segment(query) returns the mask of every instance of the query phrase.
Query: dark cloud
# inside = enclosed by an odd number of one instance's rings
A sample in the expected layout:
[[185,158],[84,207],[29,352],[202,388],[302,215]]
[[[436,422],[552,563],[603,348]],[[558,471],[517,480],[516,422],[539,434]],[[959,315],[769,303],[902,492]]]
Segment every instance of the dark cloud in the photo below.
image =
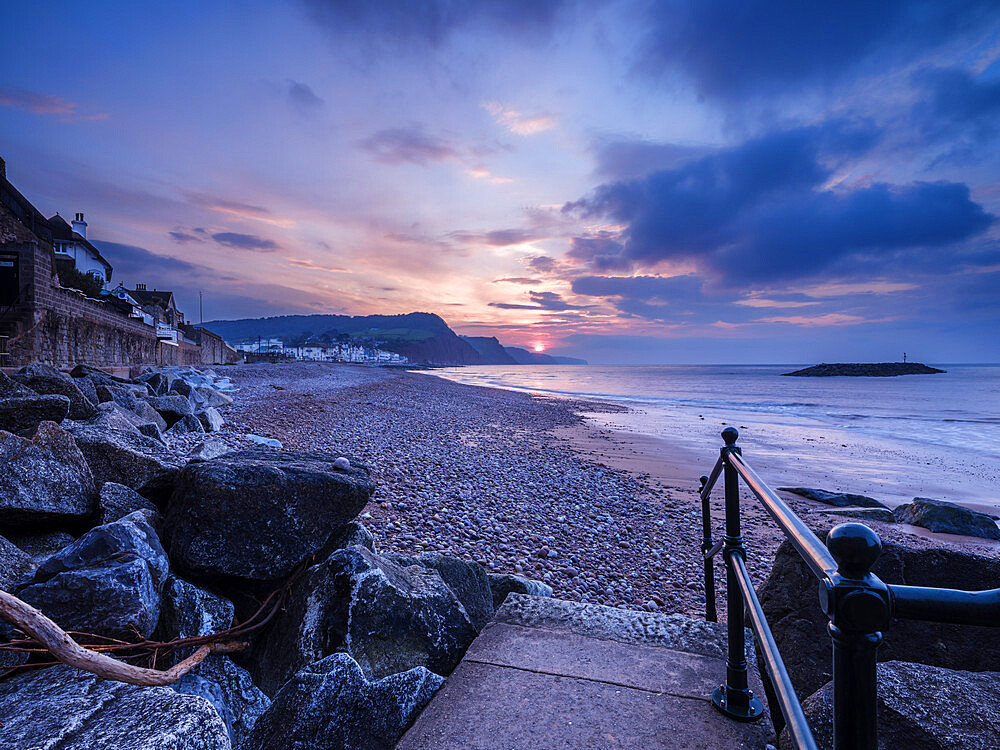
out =
[[691,299],[700,296],[703,281],[692,275],[681,275],[672,277],[644,276],[619,277],[613,276],[582,276],[573,280],[572,287],[574,294],[589,296],[608,297],[628,297],[647,301],[654,300],[666,302]]
[[205,242],[208,237],[208,233],[204,228],[185,229],[181,228],[176,230],[171,231],[167,234],[175,241],[184,244],[193,242],[200,243]]
[[606,183],[585,199],[565,206],[563,211],[589,217],[604,216],[627,225],[620,252],[614,254],[614,245],[606,242],[596,248],[574,242],[575,258],[591,254],[594,268],[650,267],[669,259],[689,260],[725,284],[763,282],[776,277],[804,277],[833,266],[843,272],[877,269],[898,258],[901,251],[929,250],[942,268],[955,264],[951,253],[940,249],[972,237],[988,229],[994,218],[972,200],[965,184],[937,182],[900,186],[881,184],[852,189],[828,189],[825,184],[833,173],[830,162],[867,152],[878,136],[869,126],[854,127],[837,122],[773,133],[747,143],[641,179]]
[[790,0],[674,0],[650,4],[650,31],[641,48],[641,68],[656,75],[664,69],[679,70],[691,78],[700,94],[731,101],[777,93],[786,95],[803,86],[826,87],[870,70],[881,70],[917,60],[964,34],[977,31],[999,17],[995,0],[958,0],[949,3],[936,0],[845,0],[835,3]]
[[220,244],[237,249],[246,250],[257,252],[271,252],[277,249],[278,245],[272,240],[253,235],[230,232],[213,233],[211,238]]
[[980,157],[984,155],[976,148],[990,142],[1000,131],[1000,78],[985,79],[958,68],[935,68],[922,70],[912,76],[919,96],[911,111],[911,119],[923,142],[940,141],[949,146],[943,160],[961,157]]
[[192,274],[204,268],[172,256],[152,252],[142,247],[94,239],[93,243],[113,266],[117,278],[124,278],[140,280],[147,279],[150,284],[155,283],[158,275],[183,274]]
[[644,140],[602,140],[594,145],[593,151],[597,164],[594,172],[603,179],[617,180],[644,176],[656,171],[675,168],[681,164],[706,154],[707,148],[665,143],[660,143]]
[[504,247],[528,242],[540,238],[537,233],[521,229],[504,229],[502,230],[495,230],[483,233],[463,232],[453,232],[448,236],[461,241],[472,242],[477,242],[496,247]]
[[292,80],[287,81],[287,95],[289,103],[299,114],[306,115],[311,115],[316,113],[321,110],[325,102],[307,84]]
[[271,216],[271,211],[264,207],[208,194],[189,191],[182,191],[183,196],[190,204],[216,211],[235,215],[260,218]]
[[575,305],[567,302],[558,294],[553,292],[542,292],[530,291],[529,296],[533,304],[500,303],[494,302],[488,303],[492,307],[507,309],[541,310],[561,312],[566,311],[587,309],[592,306]]
[[422,125],[415,123],[405,127],[380,130],[360,143],[361,148],[371,153],[375,160],[387,164],[397,164],[410,163],[423,166],[427,163],[459,158],[459,154],[453,146],[443,139],[427,133]]
[[622,243],[609,237],[571,237],[570,242],[571,246],[566,255],[571,258],[589,263],[594,270],[603,271],[626,270],[632,265],[622,254],[624,247]]
[[528,266],[535,271],[543,273],[552,273],[558,266],[558,262],[554,259],[548,256],[534,256],[527,259],[526,260]]
[[523,285],[532,285],[540,283],[541,279],[526,277],[507,277],[505,278],[495,279],[492,283],[511,283]]
[[362,33],[369,41],[398,50],[402,48],[417,50],[442,44],[451,34],[477,25],[525,41],[545,36],[551,31],[564,3],[560,0],[503,0],[421,0],[417,2],[401,3],[396,0],[302,0],[307,12],[318,25],[337,39],[356,38]]

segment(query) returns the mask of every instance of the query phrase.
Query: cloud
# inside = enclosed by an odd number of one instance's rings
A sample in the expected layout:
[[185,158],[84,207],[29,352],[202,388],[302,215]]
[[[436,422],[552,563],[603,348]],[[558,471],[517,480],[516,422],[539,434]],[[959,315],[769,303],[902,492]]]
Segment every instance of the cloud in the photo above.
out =
[[155,283],[159,274],[189,274],[206,270],[202,267],[169,255],[159,254],[138,246],[94,239],[93,243],[112,265],[117,278],[125,277],[141,281],[145,278],[150,284]]
[[424,166],[428,163],[460,158],[458,151],[449,143],[441,138],[427,133],[422,124],[414,123],[406,127],[392,128],[379,131],[360,143],[361,148],[369,152],[377,162],[394,165],[408,163]]
[[550,273],[556,270],[559,264],[556,260],[548,256],[534,256],[526,259],[527,265],[533,270],[542,273]]
[[218,243],[228,247],[256,252],[272,252],[278,248],[278,245],[272,240],[253,235],[230,232],[213,233],[210,237]]
[[659,143],[642,139],[634,140],[621,140],[602,140],[594,144],[592,148],[596,161],[595,174],[605,179],[617,180],[644,176],[656,171],[675,168],[686,162],[708,154],[709,148],[669,143]]
[[503,229],[501,230],[494,230],[483,233],[466,232],[462,231],[453,232],[448,235],[450,238],[465,242],[472,242],[484,244],[494,247],[505,247],[527,243],[540,238],[537,233],[521,229]]
[[182,244],[195,243],[204,243],[210,234],[203,228],[196,228],[189,230],[182,228],[178,228],[167,233],[174,241]]
[[558,125],[558,119],[555,115],[545,114],[525,115],[518,111],[507,107],[498,101],[487,101],[482,105],[494,118],[501,125],[512,133],[523,136],[531,135],[553,129]]
[[309,259],[303,259],[290,257],[285,259],[288,264],[299,267],[311,270],[316,270],[331,273],[351,273],[350,269],[334,266],[325,266],[317,263]]
[[871,322],[862,316],[840,313],[828,313],[823,315],[811,316],[798,315],[794,316],[776,316],[758,319],[757,322],[770,323],[783,323],[811,327],[821,327],[854,325]]
[[541,279],[526,277],[507,277],[505,278],[495,279],[492,283],[510,283],[522,285],[534,285],[540,283]]
[[653,276],[582,276],[573,280],[572,287],[574,294],[589,296],[609,297],[613,296],[625,297],[647,301],[653,300],[669,302],[680,299],[689,300],[700,297],[703,281],[691,275],[682,275],[673,277]]
[[489,170],[482,166],[478,166],[466,169],[467,174],[477,179],[481,179],[487,181],[492,184],[508,184],[516,181],[512,178],[494,176]]
[[983,156],[976,148],[992,140],[1000,130],[1000,78],[975,77],[968,71],[957,68],[931,68],[920,70],[912,76],[917,90],[917,99],[911,110],[911,120],[923,141],[940,141],[949,148],[939,161]]
[[320,111],[325,103],[307,84],[289,79],[287,82],[287,97],[290,104],[296,112],[302,115],[312,115]]
[[827,187],[837,161],[866,153],[879,136],[870,126],[840,122],[776,132],[669,170],[658,171],[644,178],[606,183],[582,200],[564,206],[563,212],[589,217],[603,216],[625,224],[620,251],[608,242],[597,248],[574,242],[573,257],[591,257],[595,268],[651,267],[666,260],[691,262],[723,284],[765,283],[781,278],[807,277],[828,268],[845,274],[877,272],[898,261],[916,259],[928,269],[954,268],[958,257],[945,248],[981,234],[995,219],[970,198],[969,188],[961,183],[919,182],[901,186],[878,183],[853,189]]
[[453,34],[476,26],[501,34],[514,41],[531,42],[548,35],[554,27],[563,3],[559,0],[540,2],[536,0],[506,0],[500,3],[493,0],[423,0],[413,3],[400,4],[397,0],[301,0],[309,15],[320,27],[337,39],[364,37],[379,46],[390,47],[395,53],[403,49],[416,51],[441,45]]
[[880,71],[917,60],[966,34],[977,32],[997,19],[997,4],[991,0],[959,0],[945,3],[934,0],[886,0],[874,4],[865,0],[845,0],[835,3],[800,2],[796,0],[675,0],[650,4],[649,32],[639,49],[639,68],[657,76],[666,70],[679,71],[688,77],[700,94],[731,102],[776,94],[787,95],[802,87],[828,87],[874,70]]
[[561,312],[563,311],[588,309],[593,306],[583,305],[574,305],[564,300],[561,295],[553,292],[545,292],[529,291],[529,297],[533,304],[524,304],[491,302],[488,306],[504,309],[541,310]]
[[78,120],[97,120],[106,119],[109,115],[102,113],[83,115],[77,111],[77,104],[53,95],[40,94],[17,87],[1,87],[0,92],[0,105],[24,110],[36,115],[53,116],[63,121]]
[[254,220],[286,228],[294,225],[293,221],[275,217],[271,211],[264,207],[195,191],[181,191],[185,199],[189,204],[213,211],[246,219]]

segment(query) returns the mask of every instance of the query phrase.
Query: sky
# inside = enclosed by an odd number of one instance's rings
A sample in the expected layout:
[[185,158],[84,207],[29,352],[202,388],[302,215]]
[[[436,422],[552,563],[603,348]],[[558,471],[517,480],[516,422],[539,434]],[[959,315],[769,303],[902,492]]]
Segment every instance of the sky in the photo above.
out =
[[503,2],[345,0],[35,3],[0,0],[6,34],[0,53],[0,147],[10,181],[46,215],[85,212],[89,237],[115,267],[113,282],[174,290],[189,319],[197,320],[201,290],[205,320],[306,313],[385,314],[426,311],[439,313],[457,332],[605,363],[794,363],[915,360],[937,363],[1000,361],[1000,4],[989,2],[734,0],[507,0]]

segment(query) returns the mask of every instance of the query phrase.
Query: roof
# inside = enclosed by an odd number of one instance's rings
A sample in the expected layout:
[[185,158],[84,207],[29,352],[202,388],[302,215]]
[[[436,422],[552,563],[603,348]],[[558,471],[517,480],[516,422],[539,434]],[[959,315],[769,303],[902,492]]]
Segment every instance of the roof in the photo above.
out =
[[5,207],[30,231],[43,240],[51,240],[51,231],[48,223],[43,216],[6,178],[5,174],[0,173],[0,203]]
[[173,292],[161,290],[128,290],[128,293],[142,305],[153,304],[166,308],[173,302]]
[[51,228],[53,240],[58,240],[77,243],[83,245],[93,252],[99,262],[103,263],[109,270],[113,270],[113,266],[103,257],[98,249],[84,237],[73,230],[69,224],[58,213],[48,219],[49,228]]

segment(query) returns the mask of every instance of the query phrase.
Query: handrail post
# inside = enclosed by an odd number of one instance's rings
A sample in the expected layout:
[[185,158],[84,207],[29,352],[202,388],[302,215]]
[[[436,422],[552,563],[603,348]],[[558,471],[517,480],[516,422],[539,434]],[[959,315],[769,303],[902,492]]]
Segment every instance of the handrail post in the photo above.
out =
[[724,539],[723,553],[727,569],[727,604],[728,648],[726,684],[715,690],[712,697],[714,705],[728,717],[742,721],[754,721],[763,714],[763,704],[748,687],[748,670],[746,656],[745,629],[745,602],[731,558],[737,555],[745,560],[746,554],[741,532],[738,473],[728,460],[730,453],[742,453],[735,443],[739,435],[735,428],[727,427],[721,434],[726,445],[720,450],[724,465],[726,531]]
[[701,549],[703,559],[705,588],[706,610],[706,620],[710,622],[717,622],[716,598],[714,568],[714,558],[708,555],[714,545],[712,535],[710,505],[709,498],[704,496],[704,491],[709,479],[708,475],[700,478],[701,491],[703,538]]
[[834,750],[877,750],[877,680],[876,671],[877,649],[882,640],[881,630],[889,623],[891,616],[891,600],[887,586],[870,572],[881,551],[881,541],[876,533],[862,524],[848,523],[832,528],[827,538],[828,549],[838,564],[837,571],[820,585],[821,606],[830,619],[828,628],[832,641]]

